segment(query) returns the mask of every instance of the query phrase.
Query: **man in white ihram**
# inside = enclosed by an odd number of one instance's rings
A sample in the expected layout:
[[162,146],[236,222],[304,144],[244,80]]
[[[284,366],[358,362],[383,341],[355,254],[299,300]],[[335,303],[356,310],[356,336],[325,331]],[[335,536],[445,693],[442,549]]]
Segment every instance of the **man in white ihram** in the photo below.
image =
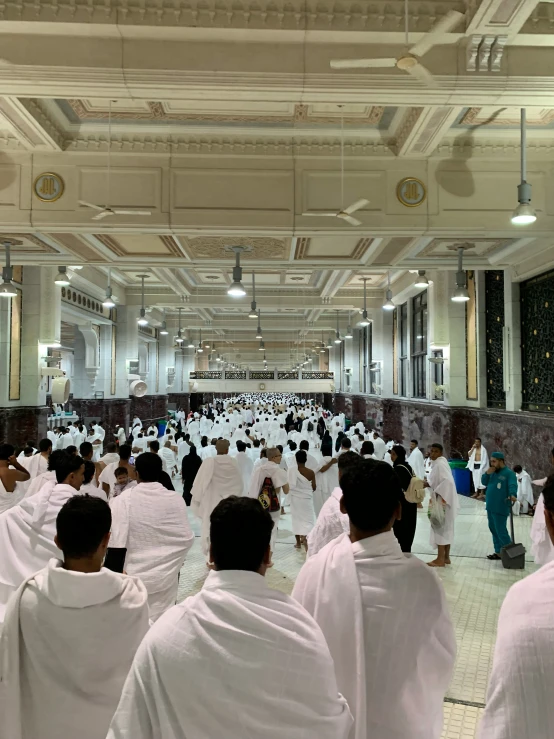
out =
[[109,571],[102,566],[110,536],[111,516],[109,504],[96,497],[75,495],[67,500],[57,515],[55,544],[62,550],[46,566],[25,580],[9,600],[0,645],[0,736],[4,739],[57,739],[78,737],[82,739],[105,739],[135,653],[149,626],[146,588],[138,578]]
[[[275,447],[266,449],[266,459],[254,466],[251,478],[250,486],[248,496],[257,500],[260,493],[265,479],[270,478],[274,489],[279,498],[279,493],[288,494],[289,492],[288,476],[286,471],[280,467],[282,457],[281,452]],[[272,553],[274,550],[277,535],[278,525],[281,513],[281,506],[276,506],[276,510],[270,510],[270,514],[274,524],[270,544]]]
[[369,459],[348,468],[341,477],[341,509],[350,518],[350,534],[344,533],[307,560],[297,578],[292,595],[311,614],[322,629],[335,664],[338,688],[348,701],[355,723],[350,739],[439,739],[443,726],[443,699],[450,682],[455,660],[456,642],[443,588],[435,574],[418,558],[404,556],[392,529],[395,520],[400,519],[402,490],[397,476],[392,467],[384,462]]
[[443,567],[451,564],[450,557],[450,547],[454,537],[454,526],[459,507],[458,497],[452,472],[447,460],[443,455],[443,448],[441,444],[435,442],[430,449],[430,456],[432,464],[428,480],[424,480],[425,487],[429,487],[431,492],[431,506],[442,506],[444,510],[444,520],[439,526],[433,526],[433,518],[431,518],[431,527],[430,544],[439,550],[436,559],[427,564],[432,567]]
[[489,459],[487,450],[482,444],[481,440],[478,436],[468,453],[469,458],[466,469],[469,469],[472,475],[474,487],[474,492],[471,497],[476,498],[485,491],[485,487],[482,482],[482,475],[489,467]]
[[[552,687],[554,683],[554,562],[550,561],[537,571],[514,584],[508,592],[500,610],[492,670],[487,696],[487,703],[478,734],[478,739],[549,739],[554,736],[554,707],[552,699]],[[554,547],[554,476],[549,476],[543,489],[544,516],[548,537]]]
[[331,655],[318,625],[291,597],[268,587],[264,577],[270,558],[271,517],[256,500],[233,496],[219,502],[211,514],[210,553],[215,571],[210,572],[201,591],[168,611],[149,631],[138,650],[106,739],[193,739],[348,739],[353,718],[344,699],[338,692]]
[[386,443],[379,435],[375,430],[373,433],[373,439],[374,451],[375,457],[379,460],[383,460],[385,456],[386,450]]
[[425,477],[424,457],[418,445],[417,440],[413,439],[410,444],[410,453],[406,461],[410,464],[415,475],[423,481]]
[[191,490],[192,499],[191,510],[202,522],[201,540],[202,550],[205,556],[209,556],[209,541],[210,519],[211,513],[219,501],[232,495],[242,495],[243,487],[243,477],[235,459],[228,455],[229,443],[226,439],[219,439],[216,444],[216,457],[210,457],[204,460],[198,471]]
[[179,493],[165,488],[158,480],[162,471],[162,459],[156,454],[147,451],[136,459],[135,467],[138,484],[124,491],[112,501],[112,533],[105,565],[111,569],[140,577],[147,589],[150,618],[153,622],[175,603],[177,595],[179,573],[188,552],[194,542],[194,535],[189,525],[185,501]]

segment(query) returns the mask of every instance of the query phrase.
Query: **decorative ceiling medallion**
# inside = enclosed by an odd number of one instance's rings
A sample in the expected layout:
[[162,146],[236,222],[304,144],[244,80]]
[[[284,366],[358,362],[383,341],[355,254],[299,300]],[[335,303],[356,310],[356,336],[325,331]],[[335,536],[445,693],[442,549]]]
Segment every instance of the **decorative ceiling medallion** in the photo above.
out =
[[54,202],[61,198],[64,192],[65,187],[63,179],[59,175],[49,172],[38,175],[33,184],[33,189],[37,198],[43,202]]
[[399,182],[397,186],[396,192],[398,200],[406,207],[416,207],[422,204],[426,198],[426,188],[423,182],[416,178],[412,177],[406,177]]

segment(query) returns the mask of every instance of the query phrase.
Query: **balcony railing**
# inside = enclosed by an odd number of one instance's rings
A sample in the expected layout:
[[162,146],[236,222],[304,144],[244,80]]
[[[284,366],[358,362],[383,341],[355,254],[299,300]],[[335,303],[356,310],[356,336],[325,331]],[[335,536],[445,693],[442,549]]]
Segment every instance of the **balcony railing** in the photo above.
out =
[[334,373],[327,371],[290,371],[268,370],[225,370],[221,371],[209,370],[190,372],[190,380],[299,380],[334,380]]

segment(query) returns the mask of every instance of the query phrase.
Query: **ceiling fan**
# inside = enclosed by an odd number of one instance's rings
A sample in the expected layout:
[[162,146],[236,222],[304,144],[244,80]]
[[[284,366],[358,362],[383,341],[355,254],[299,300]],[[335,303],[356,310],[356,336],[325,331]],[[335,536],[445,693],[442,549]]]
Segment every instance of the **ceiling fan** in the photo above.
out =
[[111,208],[109,204],[111,192],[110,188],[111,180],[111,135],[112,113],[112,101],[110,98],[109,105],[108,132],[108,151],[106,205],[102,206],[90,203],[79,199],[78,203],[98,212],[91,219],[97,221],[110,216],[119,215],[127,215],[150,216],[152,212],[144,210]]
[[352,216],[352,214],[368,205],[370,201],[366,199],[360,199],[344,208],[344,119],[341,106],[338,107],[341,109],[341,210],[334,212],[305,212],[301,215],[311,217],[335,217],[345,221],[354,226],[359,226],[363,223]]
[[405,0],[405,39],[406,51],[402,56],[395,58],[353,59],[333,59],[330,63],[331,68],[336,69],[397,68],[408,73],[422,82],[430,86],[436,85],[436,81],[430,71],[421,63],[420,58],[426,54],[432,47],[438,44],[441,36],[452,31],[463,17],[463,14],[452,9],[434,25],[417,43],[410,47],[409,42],[409,29],[408,0]]

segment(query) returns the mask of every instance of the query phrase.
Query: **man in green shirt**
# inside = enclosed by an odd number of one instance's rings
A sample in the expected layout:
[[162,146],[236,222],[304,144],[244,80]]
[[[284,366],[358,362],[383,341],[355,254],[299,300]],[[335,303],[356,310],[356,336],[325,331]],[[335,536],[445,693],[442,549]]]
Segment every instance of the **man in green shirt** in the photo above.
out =
[[517,475],[505,465],[503,452],[492,452],[490,466],[482,476],[482,483],[486,488],[486,505],[489,529],[493,537],[494,553],[486,557],[490,560],[501,560],[500,553],[502,548],[512,542],[507,529],[507,521],[512,503],[517,499]]

